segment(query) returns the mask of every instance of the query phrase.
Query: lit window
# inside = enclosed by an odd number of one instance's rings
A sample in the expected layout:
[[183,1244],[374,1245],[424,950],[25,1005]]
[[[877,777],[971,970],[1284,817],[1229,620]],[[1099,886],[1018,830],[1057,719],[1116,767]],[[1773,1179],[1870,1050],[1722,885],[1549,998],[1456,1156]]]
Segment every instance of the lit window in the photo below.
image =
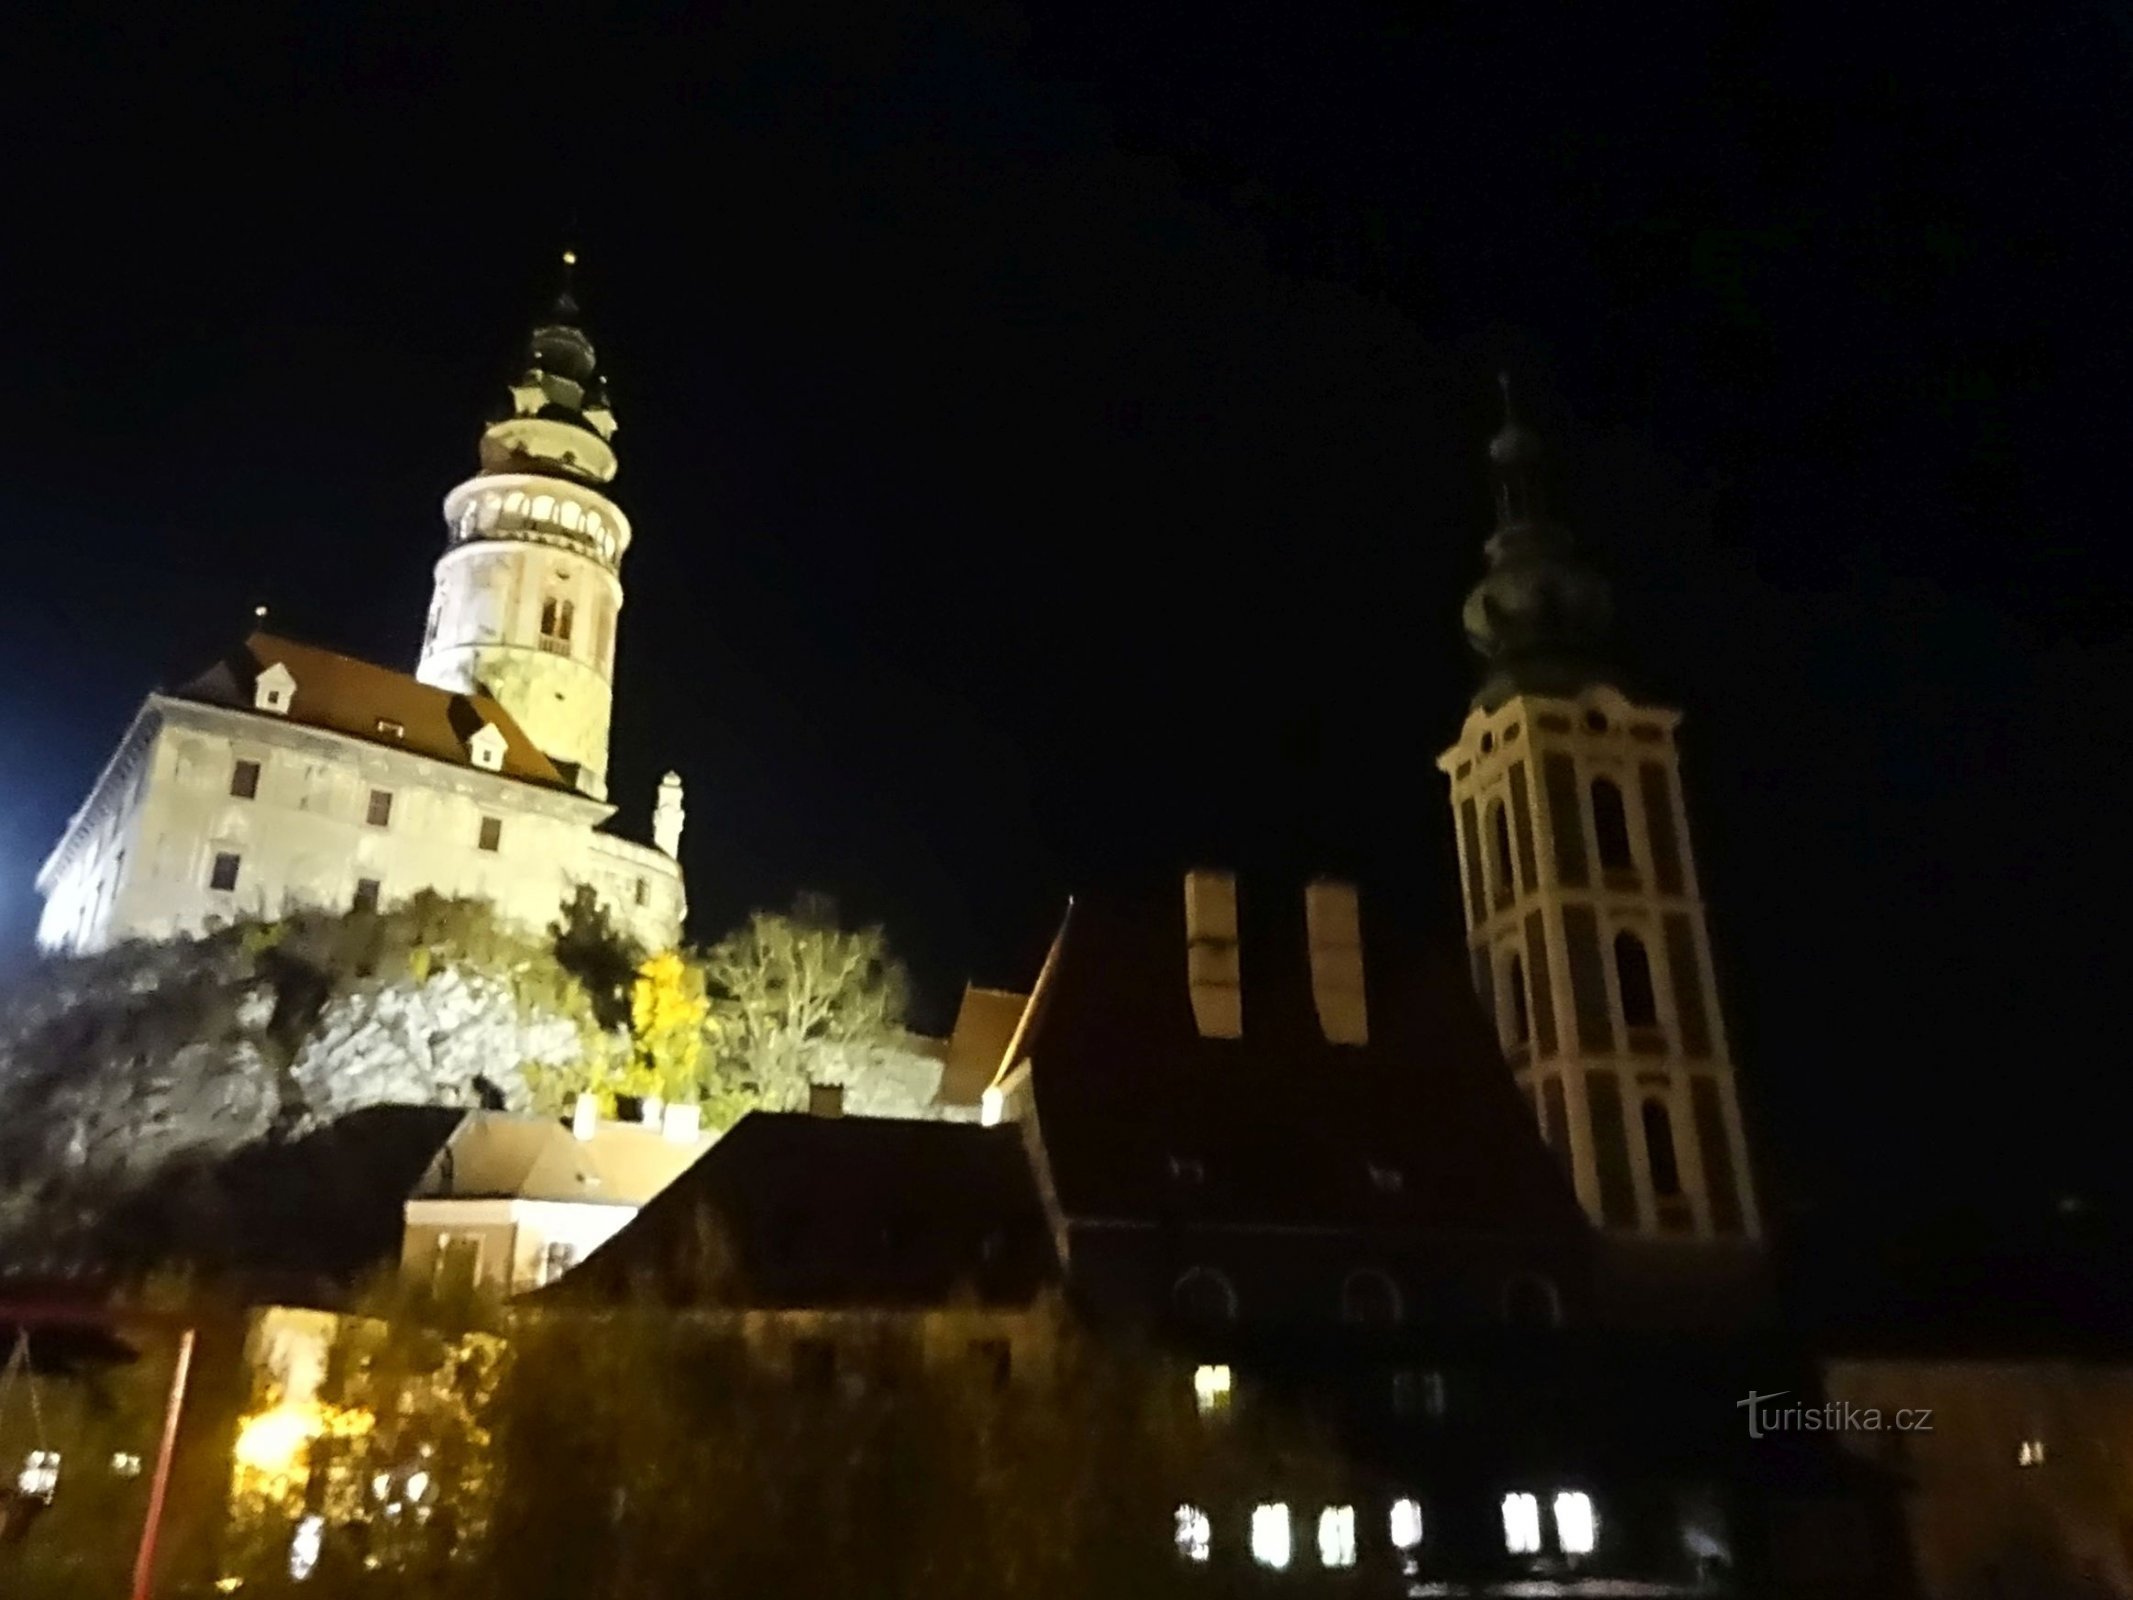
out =
[[1291,1557],[1292,1541],[1289,1512],[1286,1503],[1269,1503],[1254,1507],[1251,1524],[1251,1547],[1254,1558],[1259,1564],[1275,1570],[1286,1569]]
[[111,1469],[114,1475],[123,1478],[138,1478],[142,1472],[143,1464],[141,1456],[130,1452],[118,1452],[113,1455],[111,1461]]
[[2042,1439],[2029,1439],[2021,1442],[2018,1447],[2018,1465],[2022,1467],[2034,1467],[2044,1465],[2046,1458],[2046,1446]]
[[1195,1370],[1193,1383],[1197,1409],[1203,1415],[1226,1410],[1230,1404],[1233,1388],[1232,1369],[1227,1365],[1201,1365]]
[[1356,1561],[1356,1540],[1354,1511],[1352,1506],[1328,1506],[1321,1511],[1318,1524],[1317,1539],[1320,1562],[1325,1568],[1344,1568],[1354,1566]]
[[211,868],[210,885],[211,890],[225,892],[233,891],[237,884],[240,865],[240,855],[230,852],[220,852],[214,856]]
[[1536,1554],[1541,1549],[1541,1525],[1537,1497],[1531,1493],[1515,1492],[1504,1495],[1502,1510],[1506,1548],[1512,1554]]
[[299,1521],[292,1536],[288,1559],[289,1576],[295,1581],[304,1582],[313,1572],[319,1559],[323,1529],[323,1518],[315,1513],[304,1517]]
[[50,1503],[54,1499],[60,1476],[61,1456],[55,1451],[39,1449],[30,1451],[25,1458],[25,1463],[18,1475],[16,1487],[24,1498]]
[[353,898],[353,910],[357,912],[373,912],[378,909],[381,887],[380,881],[372,878],[364,878],[357,881]]
[[1197,1506],[1182,1504],[1175,1511],[1175,1541],[1179,1554],[1196,1563],[1209,1561],[1211,1550],[1211,1522],[1206,1512]]
[[1392,1545],[1398,1550],[1411,1551],[1421,1544],[1423,1537],[1422,1508],[1416,1500],[1402,1497],[1392,1503],[1389,1516],[1389,1534]]
[[540,1268],[540,1282],[544,1284],[556,1282],[576,1265],[578,1258],[576,1246],[569,1242],[558,1241],[547,1243],[543,1251]]
[[1596,1523],[1591,1497],[1582,1491],[1564,1491],[1556,1495],[1553,1504],[1553,1513],[1557,1543],[1564,1554],[1589,1554],[1596,1544]]
[[478,838],[478,849],[488,852],[496,852],[500,850],[501,829],[501,818],[481,817]]
[[237,798],[250,799],[256,798],[262,765],[256,760],[237,760],[234,765],[229,790],[230,795]]
[[1004,1118],[1004,1092],[994,1084],[984,1089],[981,1095],[981,1125],[989,1127],[998,1125]]
[[372,788],[368,797],[366,819],[368,825],[382,828],[390,825],[394,797],[391,791]]

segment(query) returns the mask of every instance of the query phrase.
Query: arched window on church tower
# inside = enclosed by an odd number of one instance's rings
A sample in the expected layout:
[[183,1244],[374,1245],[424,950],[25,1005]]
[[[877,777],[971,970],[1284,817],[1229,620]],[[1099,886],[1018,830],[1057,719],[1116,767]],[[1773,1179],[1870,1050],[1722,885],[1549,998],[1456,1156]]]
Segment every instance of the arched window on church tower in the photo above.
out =
[[552,594],[544,598],[540,622],[540,634],[544,647],[565,654],[572,635],[574,619],[574,604],[569,598]]
[[1594,778],[1590,787],[1597,849],[1603,871],[1612,874],[1635,873],[1635,864],[1623,795],[1618,785],[1608,777]]
[[1655,1029],[1659,1026],[1656,999],[1649,956],[1641,940],[1634,934],[1625,930],[1616,934],[1614,941],[1614,956],[1625,1025],[1631,1030]]
[[1504,803],[1499,800],[1492,803],[1489,810],[1489,825],[1491,844],[1491,857],[1495,879],[1493,900],[1496,907],[1502,908],[1511,904],[1515,894],[1515,884],[1510,830]]

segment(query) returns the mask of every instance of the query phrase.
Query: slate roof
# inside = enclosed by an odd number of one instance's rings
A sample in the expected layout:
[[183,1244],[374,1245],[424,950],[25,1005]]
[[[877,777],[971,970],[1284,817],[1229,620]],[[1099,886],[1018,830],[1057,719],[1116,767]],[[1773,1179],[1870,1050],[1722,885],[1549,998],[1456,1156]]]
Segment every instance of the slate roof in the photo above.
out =
[[1409,938],[1363,891],[1362,915],[1369,1044],[1335,1045],[1323,1038],[1310,986],[1301,882],[1244,880],[1238,887],[1244,1035],[1239,1040],[1201,1037],[1189,1001],[1182,888],[1174,878],[1158,889],[1077,899],[1024,1048],[1053,1189],[1068,1219],[1186,1222],[1212,1226],[1488,1234],[1569,1239],[1590,1234],[1566,1178],[1542,1143],[1470,989],[1463,955]]
[[642,1288],[678,1304],[740,1304],[763,1307],[914,1308],[968,1300],[992,1305],[1026,1303],[1057,1274],[1049,1234],[1018,1129],[957,1123],[753,1112],[734,1125],[715,1147],[544,1297],[618,1299]]
[[254,686],[259,674],[280,663],[294,679],[295,689],[287,715],[259,713],[462,766],[474,767],[467,741],[486,724],[495,726],[506,740],[501,775],[566,791],[573,786],[499,703],[484,694],[467,695],[439,689],[403,672],[263,632],[254,632],[237,652],[176,690],[177,697],[255,711]]

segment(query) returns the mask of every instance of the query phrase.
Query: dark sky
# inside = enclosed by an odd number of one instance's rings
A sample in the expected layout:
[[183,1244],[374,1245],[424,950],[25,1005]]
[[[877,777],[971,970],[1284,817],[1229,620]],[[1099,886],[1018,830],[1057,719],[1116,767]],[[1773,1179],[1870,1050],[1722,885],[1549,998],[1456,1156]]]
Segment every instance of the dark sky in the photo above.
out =
[[1074,882],[1196,858],[1351,869],[1459,926],[1437,753],[1473,685],[1455,610],[1479,568],[1494,371],[1508,364],[1558,462],[1557,503],[1615,579],[1637,679],[1686,705],[1690,804],[1753,1116],[1786,1197],[2046,1193],[2105,1181],[2120,1166],[2129,630],[2126,514],[2133,30],[2117,5],[1479,6],[783,3],[661,9],[259,7],[225,32],[190,4],[14,18],[1,239],[9,616],[0,643],[0,938],[26,948],[33,871],[145,690],[221,651],[265,600],[282,630],[411,666],[448,487],[462,475],[568,236],[622,419],[620,497],[636,521],[619,669],[616,792],[639,825],[662,767],[685,772],[696,935],[811,886],[890,926],[944,1014],[962,977],[1025,982]]

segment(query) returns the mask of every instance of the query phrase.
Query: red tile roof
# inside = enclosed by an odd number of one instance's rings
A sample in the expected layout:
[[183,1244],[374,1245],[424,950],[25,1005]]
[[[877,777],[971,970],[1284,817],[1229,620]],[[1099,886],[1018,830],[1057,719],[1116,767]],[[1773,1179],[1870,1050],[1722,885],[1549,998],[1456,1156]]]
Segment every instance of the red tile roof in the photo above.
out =
[[286,720],[463,766],[474,766],[468,742],[486,724],[495,726],[506,740],[501,775],[567,791],[573,786],[498,702],[483,694],[466,695],[436,688],[403,672],[259,631],[248,638],[241,649],[177,690],[179,697],[251,710],[255,707],[254,686],[260,674],[279,663],[296,683]]

